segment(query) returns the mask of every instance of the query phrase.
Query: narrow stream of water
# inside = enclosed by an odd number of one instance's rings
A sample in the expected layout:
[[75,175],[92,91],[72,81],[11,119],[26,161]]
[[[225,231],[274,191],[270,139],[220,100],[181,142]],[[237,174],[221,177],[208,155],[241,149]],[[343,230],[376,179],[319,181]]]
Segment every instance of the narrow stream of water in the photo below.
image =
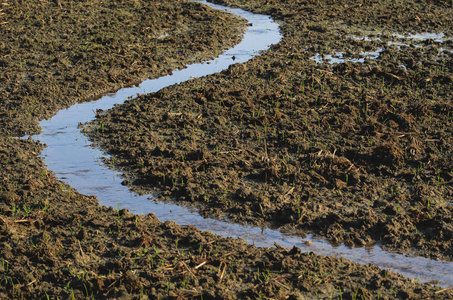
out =
[[320,254],[340,256],[362,263],[373,263],[381,267],[399,272],[408,277],[417,278],[422,282],[437,281],[443,286],[453,286],[453,263],[432,260],[424,258],[413,258],[384,251],[378,246],[351,249],[341,245],[335,247],[324,241],[309,236],[305,239],[288,235],[275,230],[233,224],[212,219],[204,219],[197,213],[176,205],[154,201],[151,195],[140,196],[129,191],[128,187],[121,185],[121,174],[103,165],[100,158],[107,155],[100,150],[92,147],[87,139],[78,128],[78,123],[93,120],[96,109],[108,110],[115,104],[122,104],[127,98],[148,92],[154,92],[164,87],[198,77],[218,72],[233,64],[247,61],[272,45],[278,43],[282,37],[279,31],[279,26],[267,16],[253,14],[239,9],[233,9],[200,1],[216,9],[226,10],[246,19],[251,23],[241,43],[221,55],[213,61],[190,65],[186,69],[174,71],[172,75],[166,76],[153,80],[146,80],[138,86],[123,89],[103,97],[96,101],[81,103],[60,111],[51,119],[41,121],[42,133],[32,138],[48,145],[41,154],[48,168],[55,172],[57,178],[67,183],[83,194],[96,195],[101,205],[127,209],[136,214],[154,213],[162,221],[170,220],[182,225],[193,225],[202,230],[211,231],[220,235],[243,239],[258,246],[272,247],[275,243],[290,248],[296,245],[304,251],[312,251]]

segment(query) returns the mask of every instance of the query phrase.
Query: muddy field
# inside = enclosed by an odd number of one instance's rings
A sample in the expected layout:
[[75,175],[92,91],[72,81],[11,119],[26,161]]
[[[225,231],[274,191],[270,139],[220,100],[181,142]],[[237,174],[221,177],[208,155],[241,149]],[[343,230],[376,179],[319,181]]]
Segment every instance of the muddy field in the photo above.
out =
[[[201,78],[134,99],[98,116],[94,123],[85,125],[92,140],[113,155],[116,164],[131,174],[123,181],[137,191],[157,191],[160,201],[177,202],[197,209],[203,214],[242,223],[276,227],[299,234],[313,233],[352,247],[377,244],[396,252],[447,260],[452,260],[453,136],[452,86],[453,80],[452,1],[228,1],[224,2],[272,16],[281,23],[284,40],[245,64],[234,65],[220,74]],[[422,284],[377,267],[293,249],[252,247],[242,240],[228,239],[170,222],[161,223],[152,215],[140,216],[100,206],[95,198],[82,195],[55,178],[38,156],[44,146],[32,140],[19,140],[12,137],[39,132],[38,121],[77,101],[84,101],[147,77],[158,77],[188,63],[208,59],[239,41],[246,25],[242,20],[195,3],[183,1],[6,1],[0,3],[0,103],[0,298],[74,299],[221,298],[333,299],[453,298],[453,290],[430,284]],[[376,59],[329,64],[328,55],[358,59],[372,51],[380,53]],[[424,32],[444,34],[443,39],[411,40],[407,35]]]
[[[235,65],[220,74],[196,80],[133,100],[98,118],[90,136],[115,156],[115,164],[133,171],[134,177],[126,179],[141,188],[159,191],[161,199],[173,199],[198,206],[202,214],[228,218],[236,222],[279,227],[302,234],[312,232],[325,236],[336,243],[344,242],[352,246],[363,246],[378,242],[387,248],[401,252],[439,258],[452,258],[453,229],[452,225],[453,169],[452,39],[442,43],[431,39],[421,42],[391,36],[420,32],[447,33],[452,31],[452,10],[437,4],[426,4],[411,11],[405,2],[393,3],[391,7],[371,3],[328,10],[320,4],[303,3],[254,5],[247,1],[249,8],[272,15],[283,22],[285,38],[269,52],[245,64]],[[348,62],[339,64],[319,63],[310,58],[318,54],[322,57],[340,52],[351,59],[360,57],[361,52],[382,51],[377,59],[366,59],[365,63]],[[407,19],[392,19],[404,9]],[[103,130],[97,129],[102,122]]]

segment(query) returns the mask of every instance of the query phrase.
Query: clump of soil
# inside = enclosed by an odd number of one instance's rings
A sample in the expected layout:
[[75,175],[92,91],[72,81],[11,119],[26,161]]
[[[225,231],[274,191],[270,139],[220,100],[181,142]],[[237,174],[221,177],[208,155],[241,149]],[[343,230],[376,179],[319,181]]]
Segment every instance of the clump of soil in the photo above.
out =
[[[264,54],[244,64],[238,64],[219,74],[192,81],[132,100],[99,117],[92,128],[102,122],[104,131],[94,130],[90,133],[91,138],[114,155],[116,164],[131,171],[134,188],[139,191],[157,191],[160,199],[168,199],[196,206],[206,216],[226,217],[235,222],[276,226],[302,235],[309,231],[352,246],[363,246],[378,242],[387,248],[400,252],[439,258],[452,258],[453,182],[452,93],[453,74],[452,53],[448,48],[451,43],[448,39],[442,44],[433,40],[426,40],[418,45],[406,40],[407,45],[396,45],[397,34],[403,35],[415,31],[451,32],[453,10],[443,2],[408,5],[399,1],[378,5],[372,2],[357,4],[347,1],[336,2],[328,9],[319,3],[270,1],[265,3],[247,1],[247,8],[271,14],[283,23],[284,40]],[[344,51],[351,58],[360,57],[360,52],[383,49],[376,60],[366,59],[364,63],[318,64],[310,57]],[[358,37],[377,28],[384,31],[370,41]],[[404,8],[409,19],[397,22],[394,17]],[[394,35],[395,43],[387,43]]]

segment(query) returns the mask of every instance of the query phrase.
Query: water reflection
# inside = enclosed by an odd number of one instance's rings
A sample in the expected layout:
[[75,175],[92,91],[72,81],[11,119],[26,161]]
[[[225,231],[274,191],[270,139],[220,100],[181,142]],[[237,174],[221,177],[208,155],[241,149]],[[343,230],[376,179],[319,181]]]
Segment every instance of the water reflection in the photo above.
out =
[[[453,40],[453,38],[446,38],[444,33],[431,33],[426,32],[420,33],[406,35],[396,34],[386,35],[385,41],[385,46],[397,46],[398,51],[404,46],[408,47],[412,45],[415,47],[422,47],[418,44],[413,45],[412,42],[419,42],[430,41],[441,44]],[[333,54],[323,55],[319,53],[309,58],[318,63],[327,63],[331,64],[338,63],[353,62],[364,63],[366,59],[375,59],[379,58],[380,54],[385,48],[380,47],[373,51],[359,52],[358,57],[352,57],[344,52],[336,52]],[[349,38],[366,42],[379,41],[384,39],[378,36],[372,37],[368,35],[348,35]],[[445,51],[453,53],[453,49],[446,47],[442,47],[438,49],[441,52]],[[406,68],[403,64],[401,67]],[[388,40],[393,38],[396,40]]]

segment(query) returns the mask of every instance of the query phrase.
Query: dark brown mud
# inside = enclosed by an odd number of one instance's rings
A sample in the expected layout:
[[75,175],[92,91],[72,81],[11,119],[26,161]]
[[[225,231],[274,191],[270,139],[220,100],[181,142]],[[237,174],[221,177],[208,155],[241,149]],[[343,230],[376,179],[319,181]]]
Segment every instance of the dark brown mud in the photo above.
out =
[[[63,107],[147,76],[156,77],[186,63],[208,57],[239,40],[244,24],[236,19],[196,4],[179,1],[4,1],[0,5],[0,98],[0,299],[123,299],[190,298],[363,299],[417,298],[422,299],[453,298],[453,291],[411,280],[373,266],[354,263],[347,260],[279,248],[255,248],[242,241],[224,238],[194,228],[159,222],[153,215],[140,216],[99,206],[96,199],[82,195],[56,179],[37,156],[44,146],[32,140],[18,140],[10,136],[40,131],[36,122]],[[166,112],[156,104],[146,119],[142,112],[146,101],[156,101],[155,95],[135,101],[137,115],[132,119],[128,111],[116,110],[136,126],[161,124],[164,139],[178,138],[177,142],[187,150],[172,148],[171,143],[157,144],[142,154],[147,173],[135,172],[146,187],[160,190],[163,196],[194,202],[197,194],[210,196],[201,200],[207,212],[211,209],[210,202],[247,204],[243,214],[233,214],[232,206],[225,205],[229,217],[253,223],[277,223],[315,231],[314,219],[326,229],[337,224],[342,229],[353,222],[371,200],[363,195],[363,204],[350,200],[360,182],[376,183],[385,174],[389,183],[400,181],[390,176],[392,152],[377,150],[383,157],[383,167],[369,166],[366,154],[360,164],[348,151],[358,139],[351,129],[359,130],[362,123],[352,123],[342,140],[342,147],[332,144],[326,150],[313,145],[332,141],[339,129],[332,123],[331,133],[321,126],[316,115],[297,108],[298,99],[322,118],[326,108],[338,107],[338,116],[350,121],[349,115],[352,110],[362,122],[357,105],[359,88],[354,80],[364,75],[360,65],[348,64],[334,74],[327,66],[315,65],[301,49],[287,41],[251,64],[236,66],[208,81],[162,91],[162,102],[179,93],[201,108],[186,107],[178,101]],[[384,212],[396,225],[419,210],[421,219],[428,213],[439,221],[439,245],[445,245],[449,220],[450,174],[441,172],[439,188],[432,182],[431,163],[446,171],[450,163],[447,146],[429,163],[423,160],[442,139],[448,144],[452,136],[445,133],[447,121],[433,112],[444,111],[437,98],[422,101],[437,127],[433,129],[426,117],[417,121],[420,136],[413,134],[419,142],[436,130],[438,140],[417,145],[417,173],[414,180],[420,181],[419,199],[411,200],[412,192],[401,199],[395,213]],[[126,168],[138,160],[129,143],[136,141],[136,151],[144,151],[139,133],[118,140],[116,156]],[[344,198],[337,198],[339,215],[346,223],[329,219],[334,201],[319,198],[336,193],[328,183],[336,177],[344,183],[337,188]],[[326,80],[339,84],[344,101],[337,105],[329,102],[322,89],[331,89]],[[317,136],[306,148],[294,148],[307,128]],[[412,79],[429,87],[435,77],[418,71]],[[385,209],[394,201],[383,192],[383,205],[367,208],[368,215]],[[378,134],[388,140],[393,131],[377,118]],[[296,195],[301,195],[296,219],[290,209],[280,209],[276,204],[292,206]],[[381,82],[391,67],[383,62],[372,81]],[[210,180],[213,186],[200,191],[203,175],[220,170]],[[287,78],[292,78],[307,87],[306,97],[289,84]],[[236,176],[244,176],[243,185],[232,198],[231,188]],[[279,17],[279,10],[272,1],[266,1],[265,11]],[[448,81],[452,63],[446,60],[445,69],[437,75]],[[292,64],[295,69],[308,66],[305,76],[284,70]],[[307,172],[315,185],[307,183],[300,189],[302,172]],[[299,113],[307,121],[303,131],[293,119]],[[153,151],[159,151],[160,161],[153,170],[151,166]],[[422,205],[425,194],[431,192],[444,198],[429,198],[429,205]],[[382,104],[372,97],[380,90],[370,89],[370,104]],[[285,23],[285,32],[292,27],[290,9]],[[265,217],[288,210],[285,218]],[[159,169],[171,170],[162,182]],[[114,126],[107,119],[120,121],[119,117],[105,116],[107,125]],[[279,191],[285,197],[269,205]],[[375,148],[379,141],[376,135],[369,135]],[[412,181],[405,180],[400,184],[410,190]],[[364,143],[357,155],[370,151]],[[305,3],[316,12],[323,11],[310,3]],[[299,159],[298,174],[291,166]],[[361,174],[359,183],[353,182],[354,174]],[[419,235],[431,243],[428,232]],[[343,213],[352,202],[350,216]],[[431,86],[432,95],[442,93]],[[177,155],[173,164],[166,157]],[[444,249],[437,254],[450,257]],[[290,111],[285,107],[291,104],[296,108]],[[350,174],[346,180],[341,170]],[[240,109],[242,114],[228,113]],[[117,128],[128,126],[117,122]],[[419,170],[418,159],[424,163]],[[243,83],[252,84],[246,90]],[[310,195],[301,196],[305,189]],[[365,230],[366,236],[376,237]],[[108,136],[106,131],[99,138]]]
[[244,21],[198,4],[180,0],[176,1],[109,1],[103,4],[98,1],[85,2],[81,1],[16,1],[2,2],[0,21],[1,38],[0,45],[0,91],[1,95],[0,112],[1,119],[0,128],[5,134],[20,135],[39,132],[38,121],[51,116],[60,108],[82,101],[88,100],[133,83],[167,74],[177,68],[182,68],[185,64],[213,58],[217,53],[232,46],[240,40],[243,29]]
[[[0,299],[127,299],[186,298],[211,299],[215,298],[236,299],[250,298],[307,299],[316,298],[349,299],[374,298],[387,299],[395,297],[405,298],[451,298],[453,294],[450,290],[440,289],[430,285],[424,285],[370,265],[362,265],[341,259],[300,252],[297,248],[290,250],[279,248],[258,248],[248,245],[242,240],[225,239],[190,227],[180,227],[171,222],[161,223],[153,215],[141,216],[133,215],[124,210],[118,211],[98,205],[96,199],[80,195],[45,172],[42,161],[35,156],[43,147],[30,140],[5,140],[2,136],[1,140],[0,158],[9,163],[2,166],[2,178],[0,230],[1,280]],[[13,178],[19,171],[22,175]]]
[[[282,228],[302,235],[310,231],[326,237],[333,242],[357,247],[377,243],[393,251],[436,258],[452,259],[453,181],[453,127],[452,94],[453,72],[451,40],[453,10],[448,3],[440,2],[362,2],[336,1],[331,3],[270,1],[229,2],[257,11],[270,14],[283,23],[284,40],[264,54],[244,64],[234,65],[222,73],[172,87],[151,95],[139,97],[99,117],[95,124],[102,122],[104,129],[99,132],[96,125],[90,137],[115,156],[115,164],[132,171],[133,177],[125,180],[134,182],[136,190],[157,190],[159,197],[197,206],[203,215],[225,217],[234,221]],[[364,63],[318,64],[310,58],[317,54],[324,55],[342,52],[351,58],[360,58],[363,51],[382,51],[376,60],[366,59]],[[420,42],[396,36],[425,31],[447,34],[443,43],[430,39]],[[376,40],[364,40],[365,35]]]
[[210,299],[216,298],[233,299],[255,298],[304,299],[320,298],[347,299],[375,298],[386,299],[396,296],[402,298],[414,297],[429,298],[453,296],[451,291],[424,285],[370,265],[362,265],[341,259],[300,252],[297,248],[290,250],[279,248],[258,248],[248,245],[245,241],[222,238],[190,227],[180,227],[171,222],[161,223],[153,215],[139,216],[105,207],[99,207],[95,199],[78,194],[69,187],[57,181],[49,174],[39,172],[43,169],[41,160],[35,157],[41,147],[32,141],[14,140],[5,141],[2,137],[2,144],[8,145],[10,155],[8,159],[4,148],[0,148],[2,161],[9,159],[10,165],[6,169],[12,175],[17,167],[23,172],[22,178],[3,180],[2,184],[7,189],[1,192],[0,242],[1,256],[0,273],[2,277],[0,288],[0,298],[5,299],[128,299],[185,298]]

